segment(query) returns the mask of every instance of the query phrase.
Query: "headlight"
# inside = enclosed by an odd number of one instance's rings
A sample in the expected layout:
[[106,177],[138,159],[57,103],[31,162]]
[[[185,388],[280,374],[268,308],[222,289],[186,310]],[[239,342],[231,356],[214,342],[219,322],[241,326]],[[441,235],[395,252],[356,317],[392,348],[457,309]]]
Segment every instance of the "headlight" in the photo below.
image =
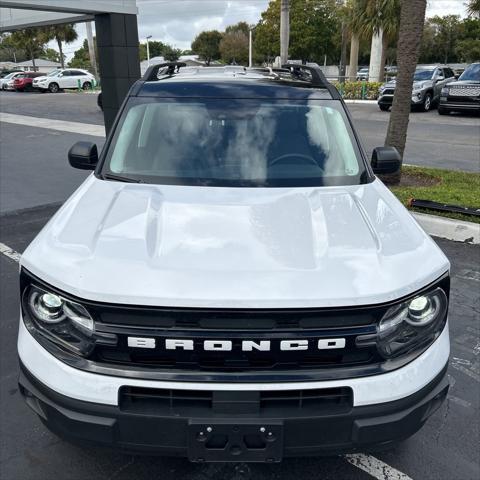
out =
[[449,88],[447,87],[443,87],[441,90],[441,95],[443,96],[447,96],[449,92]]
[[34,285],[30,285],[23,289],[22,300],[22,309],[24,322],[27,328],[34,337],[47,348],[53,344],[72,353],[85,357],[92,353],[96,343],[116,344],[116,335],[95,332],[95,322],[85,307],[79,303],[66,298],[49,289]]
[[377,347],[381,355],[385,358],[393,358],[406,353],[414,349],[420,348],[430,344],[437,338],[445,326],[448,307],[448,300],[445,291],[441,288],[437,288],[431,291],[417,296],[409,300],[390,308],[382,318],[377,328]]

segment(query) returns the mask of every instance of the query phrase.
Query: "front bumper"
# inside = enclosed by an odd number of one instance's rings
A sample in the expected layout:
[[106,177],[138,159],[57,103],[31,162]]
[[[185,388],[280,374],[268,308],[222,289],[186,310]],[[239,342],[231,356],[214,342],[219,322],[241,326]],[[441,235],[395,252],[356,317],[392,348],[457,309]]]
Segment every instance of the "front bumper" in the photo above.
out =
[[441,96],[440,99],[439,107],[445,110],[457,111],[480,112],[480,98],[458,97],[445,96]]
[[[405,398],[387,403],[355,407],[336,413],[325,411],[316,412],[287,409],[279,414],[277,410],[259,409],[257,414],[236,412],[239,392],[230,392],[221,402],[213,404],[199,416],[185,415],[167,407],[155,409],[149,408],[133,410],[120,406],[97,404],[73,399],[55,392],[34,378],[22,364],[19,382],[20,390],[27,403],[40,417],[43,423],[57,435],[75,443],[112,447],[131,453],[139,452],[151,454],[183,456],[195,461],[201,461],[206,459],[196,457],[189,445],[190,432],[196,424],[211,425],[213,430],[226,422],[241,430],[244,425],[275,425],[282,431],[282,443],[279,455],[266,461],[278,461],[284,456],[318,455],[349,452],[387,445],[413,435],[437,409],[445,399],[449,388],[446,365],[430,383],[417,392]],[[222,453],[214,449],[207,453],[207,460],[252,461],[252,453],[245,447],[229,456],[230,446],[228,442]]]
[[[383,106],[391,106],[393,103],[394,94],[388,94],[386,95],[380,95],[378,99],[378,105]],[[422,91],[417,94],[413,95],[412,93],[411,104],[412,106],[417,105],[423,102],[424,98],[425,92]]]

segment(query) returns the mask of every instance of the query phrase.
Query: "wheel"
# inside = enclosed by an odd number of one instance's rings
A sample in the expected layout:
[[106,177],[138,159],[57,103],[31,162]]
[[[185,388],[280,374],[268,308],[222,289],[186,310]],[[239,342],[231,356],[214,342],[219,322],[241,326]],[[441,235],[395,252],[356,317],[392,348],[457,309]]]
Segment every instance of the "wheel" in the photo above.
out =
[[91,82],[87,81],[85,83],[84,81],[83,87],[82,85],[83,90],[88,90],[92,88],[92,86]]
[[389,111],[390,106],[388,105],[384,105],[380,104],[379,107],[381,111]]
[[59,85],[57,83],[53,82],[49,84],[48,90],[52,93],[57,93],[59,90]]
[[425,95],[424,100],[422,106],[422,110],[425,112],[431,111],[430,110],[432,106],[432,94],[429,92],[428,91]]
[[441,115],[448,115],[450,113],[449,110],[439,106],[438,109],[438,114]]

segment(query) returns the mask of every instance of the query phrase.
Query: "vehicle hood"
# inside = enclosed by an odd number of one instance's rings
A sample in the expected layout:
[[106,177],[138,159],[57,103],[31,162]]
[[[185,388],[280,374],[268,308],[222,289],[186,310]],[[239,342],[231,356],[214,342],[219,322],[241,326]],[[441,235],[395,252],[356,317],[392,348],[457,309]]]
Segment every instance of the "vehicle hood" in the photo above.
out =
[[436,279],[449,269],[449,262],[432,240],[379,180],[363,185],[343,187],[287,188],[234,188],[170,186],[125,183],[99,180],[92,174],[48,223],[22,256],[21,265],[46,282],[79,297],[97,301],[141,305],[196,307],[267,308],[288,308],[363,305],[393,300],[418,290]]
[[[454,82],[452,82],[452,85],[457,86],[457,85],[462,86],[474,85],[478,85],[480,84],[480,80],[458,80]],[[450,87],[450,84],[449,85]]]
[[[431,86],[433,82],[430,80],[423,80],[421,81],[414,81],[413,84],[413,90],[420,89],[429,86]],[[394,79],[384,84],[384,88],[395,89],[396,85],[396,79]]]
[[35,82],[39,82],[47,80],[47,76],[37,76],[39,77],[35,77],[34,80]]

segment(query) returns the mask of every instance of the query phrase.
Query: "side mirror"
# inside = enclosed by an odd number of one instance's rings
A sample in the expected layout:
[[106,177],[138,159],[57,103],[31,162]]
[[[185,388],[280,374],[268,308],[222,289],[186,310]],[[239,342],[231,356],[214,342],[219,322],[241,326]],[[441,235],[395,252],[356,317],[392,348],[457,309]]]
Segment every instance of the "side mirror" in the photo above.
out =
[[372,153],[371,165],[374,173],[379,174],[389,174],[396,173],[400,169],[401,163],[401,157],[399,153],[396,148],[392,147],[375,147]]
[[96,144],[89,142],[81,141],[74,144],[70,149],[68,153],[68,159],[71,166],[78,169],[87,170],[94,170],[98,162],[98,153]]

